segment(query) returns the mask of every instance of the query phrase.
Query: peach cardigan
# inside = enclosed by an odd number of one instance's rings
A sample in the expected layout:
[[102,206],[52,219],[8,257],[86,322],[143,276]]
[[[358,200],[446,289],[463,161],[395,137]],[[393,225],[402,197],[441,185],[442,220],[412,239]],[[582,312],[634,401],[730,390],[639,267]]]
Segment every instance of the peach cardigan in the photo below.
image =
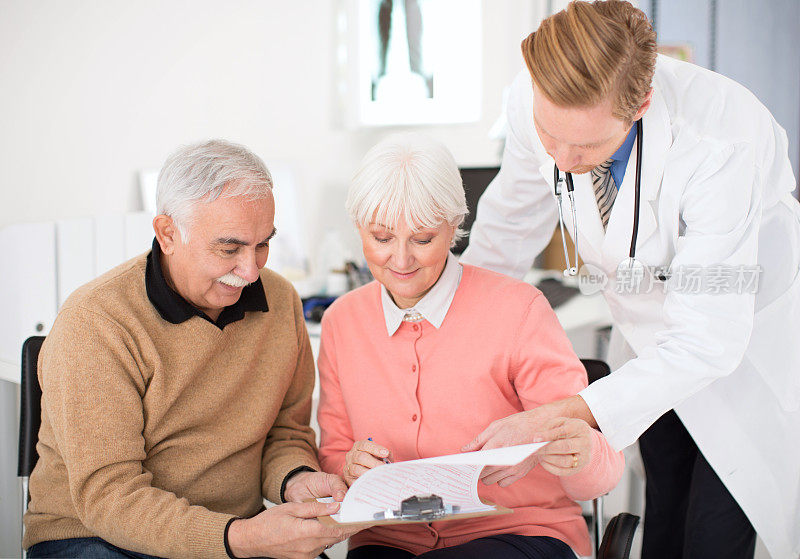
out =
[[[381,285],[375,281],[338,299],[324,315],[319,363],[321,397],[318,418],[321,431],[320,461],[324,471],[341,473],[346,453],[355,441],[370,438],[392,450],[394,460],[399,461],[455,453],[494,420],[577,393],[588,384],[586,374],[548,302],[535,287],[481,268],[464,265],[461,279],[443,322],[438,329],[427,321],[405,322],[390,336],[387,331],[381,299]],[[566,542],[578,554],[591,555],[589,533],[576,500],[589,500],[615,487],[625,466],[622,454],[613,450],[599,431],[594,432],[591,462],[576,475],[558,478],[537,465],[526,477],[508,487],[478,485],[481,498],[515,509],[513,514],[458,521],[371,528],[351,537],[351,548],[367,544],[391,545],[416,554],[498,533],[551,536]]]

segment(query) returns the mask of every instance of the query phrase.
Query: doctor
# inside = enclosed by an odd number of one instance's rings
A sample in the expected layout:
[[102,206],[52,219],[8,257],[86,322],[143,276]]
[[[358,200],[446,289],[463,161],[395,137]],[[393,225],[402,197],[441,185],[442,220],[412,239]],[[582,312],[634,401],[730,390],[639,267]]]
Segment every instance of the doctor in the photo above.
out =
[[[575,2],[547,20],[521,44],[529,72],[517,77],[508,101],[508,136],[500,172],[481,199],[464,262],[522,277],[549,239],[560,217],[554,187],[563,191],[563,225],[576,242],[587,274],[607,282],[603,291],[615,320],[608,358],[614,372],[576,396],[494,422],[463,450],[474,450],[532,441],[544,420],[556,416],[581,417],[599,428],[618,450],[639,441],[647,477],[643,557],[753,557],[756,531],[776,559],[800,556],[800,247],[800,207],[790,193],[796,185],[787,155],[787,136],[764,106],[743,86],[697,66],[656,55],[655,34],[643,13],[624,1],[593,2]],[[486,471],[484,481],[510,483],[526,472],[520,467]]]

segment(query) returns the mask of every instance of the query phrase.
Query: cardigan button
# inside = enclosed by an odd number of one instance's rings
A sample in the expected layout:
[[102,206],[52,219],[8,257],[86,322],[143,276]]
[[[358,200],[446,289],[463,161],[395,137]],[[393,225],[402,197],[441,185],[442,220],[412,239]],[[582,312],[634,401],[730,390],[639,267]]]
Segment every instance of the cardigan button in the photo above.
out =
[[413,330],[416,331],[420,330],[419,329],[419,326],[416,324],[413,325]]
[[416,364],[412,365],[412,372],[416,372],[417,368]]
[[411,419],[413,423],[417,421],[417,416],[418,418],[417,414],[414,414]]

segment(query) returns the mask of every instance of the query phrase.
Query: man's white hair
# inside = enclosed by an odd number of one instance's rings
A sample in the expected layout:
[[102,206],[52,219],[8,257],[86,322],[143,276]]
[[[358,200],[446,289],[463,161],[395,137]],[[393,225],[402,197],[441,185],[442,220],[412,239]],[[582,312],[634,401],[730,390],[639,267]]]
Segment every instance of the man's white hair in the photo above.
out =
[[373,221],[390,228],[395,228],[401,216],[414,232],[422,228],[436,228],[444,222],[456,227],[453,244],[467,233],[459,228],[468,212],[463,185],[459,170],[451,152],[440,142],[420,133],[399,133],[387,137],[368,151],[352,180],[346,203],[346,209],[351,219],[359,226],[365,227]]
[[194,211],[195,204],[212,202],[222,195],[226,197],[243,196],[250,200],[262,199],[270,196],[273,185],[271,174],[262,160],[244,146],[223,140],[215,139],[182,147],[168,157],[159,174],[157,186],[157,212],[171,217],[179,231],[183,242],[187,242]]

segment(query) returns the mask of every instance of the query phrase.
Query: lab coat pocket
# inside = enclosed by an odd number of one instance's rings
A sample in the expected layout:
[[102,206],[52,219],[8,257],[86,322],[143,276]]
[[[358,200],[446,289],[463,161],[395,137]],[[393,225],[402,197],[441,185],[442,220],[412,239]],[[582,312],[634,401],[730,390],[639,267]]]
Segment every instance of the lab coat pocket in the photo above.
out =
[[774,393],[782,408],[787,411],[795,411],[800,409],[800,375],[797,370],[800,365],[800,292],[800,273],[798,273],[789,289],[775,300],[755,314],[753,332],[746,355],[748,359]]

